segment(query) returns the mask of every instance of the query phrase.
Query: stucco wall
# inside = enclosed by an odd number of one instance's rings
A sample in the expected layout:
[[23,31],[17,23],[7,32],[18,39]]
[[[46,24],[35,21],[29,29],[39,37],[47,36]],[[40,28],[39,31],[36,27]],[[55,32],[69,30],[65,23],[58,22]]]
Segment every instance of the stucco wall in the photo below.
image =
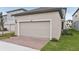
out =
[[11,32],[15,31],[15,17],[11,15],[23,12],[26,12],[23,10],[17,10],[19,11],[10,12],[5,15],[3,15],[4,23],[4,27],[8,29],[8,31],[13,31]]
[[6,14],[8,15],[4,16],[5,24],[15,24],[15,20],[14,16],[11,15],[15,14],[25,12],[24,10],[17,10],[19,11],[10,12]]
[[[40,19],[38,20],[43,19],[52,19],[53,24],[52,25],[52,38],[56,38],[59,39],[61,32],[61,24],[62,18],[61,20],[59,12],[48,12],[50,13],[45,13],[35,14],[29,15],[17,16],[15,17],[16,21],[29,20],[33,20]],[[17,25],[16,24],[16,29],[17,29]],[[16,30],[16,35],[17,33],[17,32]]]
[[73,17],[72,16],[73,20],[72,27],[77,30],[79,30],[79,24],[78,26],[79,18],[79,11],[77,11]]
[[15,32],[15,24],[4,24],[4,28],[8,28],[6,29],[10,32]]
[[79,21],[79,11],[77,11],[77,12],[73,17],[73,22]]

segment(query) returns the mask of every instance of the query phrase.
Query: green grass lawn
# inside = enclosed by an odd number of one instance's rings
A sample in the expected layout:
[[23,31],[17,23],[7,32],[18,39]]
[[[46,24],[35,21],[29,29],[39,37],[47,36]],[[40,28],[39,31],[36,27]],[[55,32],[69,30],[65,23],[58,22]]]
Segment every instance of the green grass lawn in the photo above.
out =
[[13,32],[9,33],[8,33],[1,35],[0,36],[0,41],[2,39],[6,39],[11,37],[15,35],[15,33]]
[[60,40],[56,42],[54,41],[50,41],[40,50],[43,51],[79,51],[79,32],[74,30],[70,30],[68,31],[72,33],[72,35],[61,35]]

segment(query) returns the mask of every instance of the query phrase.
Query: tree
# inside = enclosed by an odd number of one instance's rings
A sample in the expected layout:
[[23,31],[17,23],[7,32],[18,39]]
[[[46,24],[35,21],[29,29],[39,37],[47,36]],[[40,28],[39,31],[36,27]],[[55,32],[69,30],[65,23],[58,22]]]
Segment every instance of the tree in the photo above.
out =
[[2,32],[2,36],[3,34],[4,28],[4,24],[3,19],[4,21],[3,16],[1,11],[0,16],[0,29]]

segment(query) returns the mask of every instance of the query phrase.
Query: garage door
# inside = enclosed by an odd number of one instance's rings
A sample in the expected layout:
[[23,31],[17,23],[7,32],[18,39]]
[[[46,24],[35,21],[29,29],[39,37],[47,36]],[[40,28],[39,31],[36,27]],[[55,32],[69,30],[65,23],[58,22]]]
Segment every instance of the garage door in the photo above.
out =
[[23,22],[19,23],[20,27],[20,35],[23,36],[27,36],[39,38],[49,38],[50,36],[50,22],[48,21],[38,22],[32,21],[34,22]]

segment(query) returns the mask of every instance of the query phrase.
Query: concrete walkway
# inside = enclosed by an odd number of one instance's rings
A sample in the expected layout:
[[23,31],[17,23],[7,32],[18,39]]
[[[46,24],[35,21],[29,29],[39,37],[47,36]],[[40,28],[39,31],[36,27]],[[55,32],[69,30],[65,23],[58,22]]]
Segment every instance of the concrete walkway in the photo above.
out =
[[10,43],[4,42],[5,41],[0,41],[0,51],[36,51],[38,50],[27,47],[22,46]]

